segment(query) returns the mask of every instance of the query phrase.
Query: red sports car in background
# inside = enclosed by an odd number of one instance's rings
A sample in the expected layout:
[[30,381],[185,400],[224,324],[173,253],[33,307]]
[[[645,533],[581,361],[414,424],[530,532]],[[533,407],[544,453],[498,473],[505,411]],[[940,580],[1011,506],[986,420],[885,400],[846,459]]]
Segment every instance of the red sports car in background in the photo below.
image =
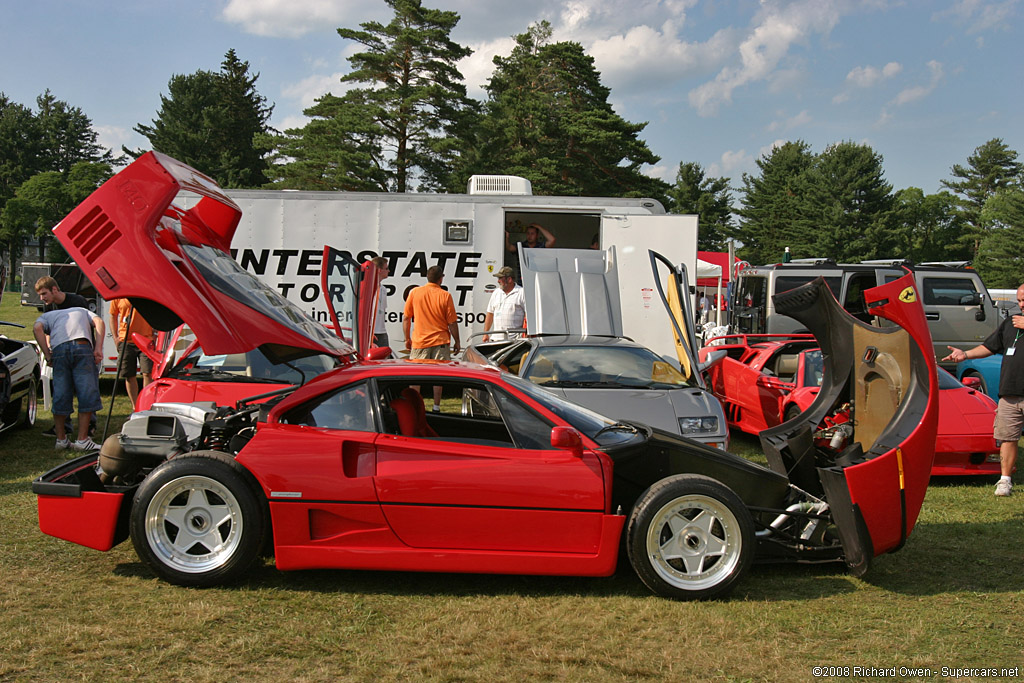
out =
[[[875,556],[901,548],[914,527],[928,484],[937,415],[935,366],[926,321],[909,276],[865,292],[868,309],[898,325],[883,330],[862,325],[839,307],[822,279],[787,293],[776,307],[802,320],[827,351],[820,399],[831,404],[858,393],[863,380],[873,387],[851,445],[838,454],[813,445],[814,405],[806,414],[810,420],[762,434],[771,469],[639,422],[609,420],[499,369],[464,363],[366,360],[377,271],[325,253],[321,268],[342,308],[332,317],[350,327],[342,339],[308,317],[294,304],[239,267],[228,251],[241,211],[208,177],[165,156],[150,151],[103,185],[56,227],[54,233],[105,298],[128,297],[155,329],[169,331],[186,322],[210,359],[258,351],[269,363],[290,367],[322,354],[339,366],[277,392],[219,408],[209,402],[161,403],[134,415],[100,450],[63,464],[33,481],[42,531],[102,551],[130,537],[139,556],[162,578],[180,585],[211,586],[239,578],[270,549],[279,569],[324,568],[606,576],[614,572],[623,541],[635,573],[653,591],[673,598],[707,598],[732,590],[754,560],[805,562],[843,561],[861,575]],[[425,413],[421,390],[440,385],[445,399],[440,414]],[[172,203],[183,188],[203,197],[187,212]]]
[[[818,342],[809,335],[735,334],[717,337],[700,350],[700,360],[705,362],[716,356],[724,356],[707,370],[709,387],[722,403],[730,426],[755,435],[769,428],[794,419],[806,410],[816,398],[822,384],[824,365]],[[932,475],[999,475],[999,450],[992,435],[996,403],[976,387],[965,386],[942,368],[938,368],[939,418]],[[849,418],[850,405],[840,404],[824,420],[815,436],[838,449],[845,445],[853,430]]]

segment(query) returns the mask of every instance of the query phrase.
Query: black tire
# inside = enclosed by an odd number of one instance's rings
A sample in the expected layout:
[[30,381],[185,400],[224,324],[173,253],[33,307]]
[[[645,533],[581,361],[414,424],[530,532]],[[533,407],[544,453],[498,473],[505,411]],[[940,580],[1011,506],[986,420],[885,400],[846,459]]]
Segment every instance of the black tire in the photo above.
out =
[[20,421],[20,426],[24,428],[30,428],[35,425],[38,405],[38,381],[34,376],[30,381],[29,389],[24,398],[25,404],[25,412]]
[[980,383],[979,389],[983,394],[989,395],[988,390],[987,384],[984,378],[980,373],[972,371],[968,371],[963,374],[963,378],[971,377],[975,377],[979,379]]
[[175,585],[205,587],[223,584],[238,578],[253,566],[258,559],[268,523],[262,498],[250,474],[228,454],[210,451],[196,451],[166,461],[153,470],[136,491],[130,518],[130,534],[137,554],[162,578]]
[[634,507],[627,526],[627,549],[630,561],[641,581],[657,594],[674,599],[710,599],[720,597],[730,592],[748,569],[753,559],[755,538],[752,516],[742,500],[730,489],[716,480],[700,475],[677,475],[659,481],[642,494]]
[[787,422],[795,418],[802,412],[799,407],[795,404],[791,404],[785,409],[784,413],[783,422]]

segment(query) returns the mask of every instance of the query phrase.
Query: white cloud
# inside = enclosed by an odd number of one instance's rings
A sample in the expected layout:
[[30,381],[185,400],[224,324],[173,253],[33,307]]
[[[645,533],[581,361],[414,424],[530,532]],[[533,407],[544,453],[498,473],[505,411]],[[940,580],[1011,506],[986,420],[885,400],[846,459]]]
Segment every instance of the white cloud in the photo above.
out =
[[967,34],[974,34],[993,29],[999,29],[1008,30],[1011,26],[1009,19],[1014,13],[1019,0],[1003,0],[996,2],[984,0],[958,0],[947,9],[933,15],[933,19],[939,20],[949,17],[961,25],[966,25]]
[[944,75],[943,66],[940,62],[933,60],[927,63],[931,75],[929,80],[926,84],[915,86],[902,90],[890,104],[901,106],[922,99],[931,93],[938,85],[941,81]]
[[262,36],[294,38],[329,27],[332,31],[338,27],[352,23],[352,17],[365,14],[365,5],[355,0],[229,0],[221,14],[222,19],[230,23],[239,24],[245,32]]
[[713,116],[720,106],[731,102],[732,94],[736,89],[757,81],[769,79],[795,43],[806,41],[811,35],[828,33],[837,23],[846,9],[846,3],[841,0],[800,0],[787,4],[765,1],[745,39],[739,45],[739,64],[725,66],[714,79],[691,90],[689,94],[689,102],[701,116]]
[[902,65],[897,62],[890,62],[880,69],[870,66],[856,67],[849,72],[846,78],[847,83],[853,86],[860,87],[871,87],[885,79],[891,78],[898,74],[902,71]]
[[102,125],[94,125],[93,128],[97,134],[97,141],[99,145],[112,150],[115,156],[120,155],[122,145],[126,146],[130,148],[149,147],[149,142],[142,136],[129,129],[120,126]]
[[770,132],[779,131],[785,131],[806,126],[814,119],[806,109],[794,116],[780,121],[774,121],[766,127]]
[[468,45],[474,53],[458,62],[458,67],[463,76],[469,96],[482,100],[485,96],[484,86],[490,78],[494,68],[493,58],[497,55],[508,56],[516,43],[512,38],[501,38],[488,42]]
[[709,165],[707,171],[707,175],[713,177],[728,177],[734,181],[745,172],[750,172],[754,170],[755,164],[755,160],[753,156],[747,153],[745,149],[738,150],[728,150],[722,154],[720,160]]
[[648,177],[662,180],[669,183],[675,182],[675,172],[677,167],[673,167],[659,164],[660,165],[648,166],[641,169],[641,173]]
[[896,76],[903,71],[903,66],[897,62],[889,62],[880,68],[873,66],[857,66],[850,70],[846,77],[846,89],[835,95],[832,99],[832,104],[841,104],[850,100],[852,96],[852,91],[857,88],[870,88]]
[[355,85],[340,82],[344,72],[338,72],[330,75],[320,74],[314,74],[294,83],[282,87],[281,93],[284,98],[295,103],[294,109],[301,111],[313,105],[316,99],[328,93],[341,96]]
[[656,85],[663,88],[683,79],[711,72],[719,67],[734,54],[736,46],[735,32],[731,29],[720,30],[705,42],[687,42],[679,37],[674,26],[669,23],[657,29],[647,25],[636,26],[623,33],[595,40],[586,51],[594,58],[596,68],[601,72],[603,81],[617,92],[634,92]]

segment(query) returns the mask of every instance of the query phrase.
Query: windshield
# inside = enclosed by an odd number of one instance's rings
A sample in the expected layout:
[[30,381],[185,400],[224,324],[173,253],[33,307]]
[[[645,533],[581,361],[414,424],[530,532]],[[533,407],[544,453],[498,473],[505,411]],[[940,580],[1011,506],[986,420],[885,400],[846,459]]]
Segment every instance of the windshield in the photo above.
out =
[[221,382],[264,383],[275,384],[301,384],[337,366],[334,358],[323,354],[317,354],[286,363],[273,364],[258,348],[243,354],[207,355],[198,347],[177,362],[172,369],[163,376],[169,378]]
[[945,390],[962,388],[964,386],[955,377],[941,367],[937,367],[938,373],[938,386],[940,390]]
[[228,255],[211,246],[198,246],[183,244],[182,249],[200,272],[203,278],[215,289],[284,326],[304,336],[319,346],[338,351],[341,355],[351,353],[350,348],[323,326],[309,318],[304,311],[259,280],[254,275],[243,269]]
[[820,387],[822,383],[824,367],[822,353],[820,349],[815,349],[804,352],[804,377],[803,386],[808,387]]
[[645,434],[623,424],[621,429],[615,426],[622,424],[583,407],[560,398],[532,383],[509,373],[503,373],[502,377],[510,384],[529,396],[576,429],[604,447],[619,445],[635,440],[647,438]]
[[531,381],[545,387],[578,387],[640,389],[672,389],[696,386],[695,381],[688,381],[677,368],[648,349],[641,347],[611,346],[552,346],[539,348],[531,362],[526,374]]

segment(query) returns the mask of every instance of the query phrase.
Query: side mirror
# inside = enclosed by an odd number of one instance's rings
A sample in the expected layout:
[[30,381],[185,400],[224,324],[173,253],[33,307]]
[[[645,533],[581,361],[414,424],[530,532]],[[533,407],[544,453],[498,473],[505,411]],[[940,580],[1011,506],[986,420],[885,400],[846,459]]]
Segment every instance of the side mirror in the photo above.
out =
[[981,391],[982,387],[982,383],[981,378],[973,375],[961,378],[961,383],[966,387],[974,390]]
[[699,363],[697,367],[698,371],[702,373],[708,370],[723,360],[728,354],[727,350],[723,349],[717,349],[708,352],[703,362]]
[[366,358],[369,360],[381,360],[391,357],[392,351],[390,347],[385,346],[383,347],[371,347],[366,354]]
[[551,446],[557,449],[570,451],[577,457],[582,457],[583,449],[582,439],[578,431],[573,428],[559,425],[552,428],[551,435]]

